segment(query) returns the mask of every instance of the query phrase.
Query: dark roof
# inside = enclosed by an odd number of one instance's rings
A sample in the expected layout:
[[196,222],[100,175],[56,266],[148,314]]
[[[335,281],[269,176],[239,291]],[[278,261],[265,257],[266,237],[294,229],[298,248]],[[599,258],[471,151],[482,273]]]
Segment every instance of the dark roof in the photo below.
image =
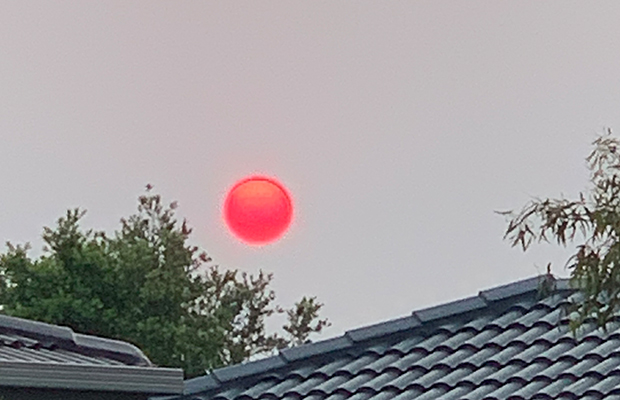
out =
[[181,369],[155,368],[150,361],[137,347],[125,342],[75,333],[70,328],[17,318],[0,314],[0,386],[87,390],[111,390],[152,393],[180,393],[183,374]]
[[0,315],[0,360],[5,361],[45,362],[58,363],[105,365],[122,365],[151,366],[151,362],[137,347],[125,342],[74,333],[70,328],[17,318],[4,315]]
[[572,399],[620,399],[620,323],[616,322],[606,334],[587,323],[577,337],[568,329],[563,306],[574,293],[564,279],[555,281],[556,290],[553,295],[541,300],[539,288],[540,278],[532,278],[481,292],[476,296],[442,305],[413,312],[411,316],[347,332],[341,337],[285,350],[275,357],[217,370],[208,375],[186,381],[184,399],[242,400],[393,400]]

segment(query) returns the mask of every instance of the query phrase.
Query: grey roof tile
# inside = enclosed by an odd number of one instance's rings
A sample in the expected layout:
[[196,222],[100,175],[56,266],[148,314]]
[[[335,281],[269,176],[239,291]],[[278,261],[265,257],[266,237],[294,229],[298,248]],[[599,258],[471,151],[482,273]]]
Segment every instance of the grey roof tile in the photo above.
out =
[[296,347],[283,350],[280,355],[290,362],[295,360],[308,358],[314,355],[327,353],[344,349],[351,347],[353,342],[346,335],[344,336],[313,344],[307,344]]
[[612,353],[616,353],[620,351],[620,336],[615,336],[602,342],[595,348],[591,349],[589,353],[597,355],[601,357],[605,357]]
[[436,386],[428,390],[426,390],[421,394],[420,395],[415,397],[416,400],[435,400],[439,398],[447,392],[449,388],[448,388],[444,386]]
[[556,361],[549,365],[543,370],[538,373],[539,376],[543,376],[554,380],[566,372],[567,369],[574,365],[574,361],[568,358],[563,358],[562,360]]
[[346,374],[340,374],[328,378],[319,384],[313,384],[308,380],[298,387],[294,388],[295,392],[299,393],[303,395],[310,393],[312,391],[317,391],[325,394],[329,394],[334,392],[338,389],[342,387],[347,383],[357,379],[358,380],[367,381],[372,378],[364,374],[353,376]]
[[364,372],[366,373],[361,373],[354,377],[348,379],[337,387],[329,387],[330,391],[333,391],[339,388],[348,392],[353,393],[364,387],[378,375],[376,373],[368,372]]
[[[320,367],[315,369],[315,372],[322,374],[326,376],[330,376],[341,370],[347,365],[355,361],[356,360],[349,357],[344,357],[339,359],[328,362]],[[365,357],[369,357],[367,358],[368,364],[374,361],[371,355],[366,354]],[[367,364],[362,363],[362,367]]]
[[608,394],[614,390],[618,391],[620,387],[620,375],[616,374],[608,376],[601,380],[597,383],[590,387],[586,389],[587,393],[591,391],[596,392],[603,394]]
[[350,362],[341,367],[341,370],[350,374],[355,374],[365,369],[366,366],[370,364],[375,362],[379,357],[376,353],[366,353],[356,358],[352,359]]
[[517,320],[523,316],[526,309],[519,307],[512,307],[511,309],[491,321],[489,325],[498,327],[502,330],[506,330],[510,325],[514,325]]
[[426,373],[422,375],[412,382],[411,381],[410,385],[415,385],[426,389],[431,387],[431,386],[439,381],[443,377],[447,375],[450,371],[450,369],[444,366],[439,366],[430,370]]
[[364,391],[362,392],[358,392],[347,399],[349,400],[367,400],[374,396],[374,392],[368,391]]
[[[582,359],[585,355],[590,354],[592,350],[599,346],[603,341],[600,339],[593,337],[586,337],[579,343],[575,344],[576,340],[569,338],[565,339],[567,340],[557,341],[560,343],[565,343],[566,341],[570,341],[571,345],[575,347],[565,351],[564,354],[559,355],[559,357],[569,357],[572,359]],[[555,352],[552,353],[555,354]]]
[[455,387],[460,383],[467,377],[471,375],[475,368],[461,367],[460,368],[456,368],[447,374],[437,379],[435,383],[439,384],[443,384],[450,387]]
[[505,365],[499,369],[495,372],[487,376],[483,381],[483,383],[489,381],[494,381],[502,384],[506,382],[511,378],[518,372],[524,368],[524,363],[516,362],[513,361],[512,363]]
[[363,367],[363,370],[369,370],[373,371],[378,374],[385,370],[387,368],[393,366],[394,363],[402,359],[402,355],[398,353],[391,353],[383,356]]
[[509,397],[528,399],[532,398],[539,393],[540,389],[548,385],[549,381],[539,380],[535,380],[527,383],[519,389],[511,393]]
[[551,328],[547,328],[547,331],[541,335],[536,340],[543,340],[551,344],[557,343],[559,341],[564,340],[568,340],[572,342],[574,338],[571,338],[570,335],[567,335],[569,332],[568,328],[564,326],[554,326]]
[[487,397],[491,399],[495,399],[499,400],[508,399],[514,393],[520,390],[524,386],[526,382],[514,380],[500,386],[495,390],[489,393],[488,393]]
[[460,365],[463,365],[464,361],[474,354],[475,354],[479,351],[472,346],[462,346],[457,350],[450,355],[442,359],[440,363],[449,367],[454,368]]
[[480,296],[489,301],[497,301],[535,291],[537,291],[542,277],[536,277],[530,278],[505,285],[500,286],[490,289],[480,291]]
[[491,362],[496,363],[500,365],[505,365],[509,362],[513,360],[522,352],[526,350],[526,347],[522,343],[518,342],[511,342],[505,348],[493,355],[487,358],[486,362]]
[[485,329],[489,328],[490,324],[494,319],[495,316],[488,314],[483,314],[478,316],[472,320],[467,322],[462,325],[464,329],[468,328],[472,328],[480,332]]
[[299,365],[297,367],[285,370],[283,373],[274,373],[274,377],[279,377],[283,375],[287,377],[298,376],[304,379],[315,373],[317,373],[317,369],[315,363],[309,363],[305,364]]
[[[282,381],[276,385],[274,385],[269,388],[264,390],[264,393],[273,395],[276,397],[281,397],[285,394],[291,392],[295,388],[296,388],[304,382],[312,382],[315,384],[319,384],[325,381],[327,377],[324,375],[316,375],[305,380],[298,377],[290,377]],[[259,398],[257,396],[253,398]]]
[[[518,324],[528,328],[533,326],[535,323],[539,323],[541,318],[547,315],[551,309],[544,307],[546,308],[538,308],[532,309],[528,312],[524,314],[510,324]],[[547,325],[548,329],[549,328],[553,327],[552,323]]]
[[346,332],[345,336],[355,342],[359,342],[390,334],[407,330],[420,326],[421,324],[420,320],[415,316],[409,316],[401,318],[395,320],[369,326],[351,330]]
[[[275,376],[267,379],[263,380],[256,385],[254,385],[243,391],[238,394],[239,398],[245,397],[252,398],[258,398],[261,394],[269,392],[269,390],[278,384],[279,380]],[[292,385],[293,383],[291,378],[285,380],[285,382],[291,382]]]
[[[295,393],[290,393],[285,395],[280,399],[285,400],[301,400],[302,398],[299,394]],[[312,394],[314,395],[309,395],[303,398],[305,400],[323,400],[325,396],[318,394]],[[273,397],[264,395],[266,396],[261,396],[261,399],[272,399]]]
[[534,323],[544,323],[548,325],[554,327],[558,325],[564,316],[565,318],[565,313],[563,309],[559,306],[552,310],[554,311],[549,312],[545,315],[541,316],[539,320]]
[[456,333],[442,342],[440,346],[445,346],[453,350],[458,348],[463,345],[463,343],[475,336],[477,332],[474,330],[464,330]]
[[501,331],[493,327],[488,327],[485,329],[479,330],[477,334],[468,339],[463,342],[463,345],[470,345],[477,349],[481,349],[496,337]]
[[349,396],[348,400],[367,400],[374,396],[374,393],[369,391],[362,391],[364,392],[360,392],[353,394],[350,398]]
[[434,334],[420,341],[413,346],[412,349],[402,351],[408,352],[414,349],[422,349],[428,352],[432,351],[439,346],[445,342],[451,336],[451,332],[443,329]]
[[375,400],[392,400],[400,393],[395,390],[389,387],[386,387],[386,388],[376,393],[372,396],[371,395],[370,399]]
[[537,347],[542,345],[548,347],[549,342],[540,340],[542,336],[546,333],[548,333],[549,329],[542,326],[534,326],[524,331],[518,336],[511,340],[516,341],[525,344],[526,347]]
[[[481,291],[478,296],[413,312],[411,316],[349,331],[342,337],[283,351],[272,366],[257,367],[248,378],[241,375],[231,381],[208,383],[200,394],[203,398],[212,400],[225,393],[233,400],[529,400],[591,400],[620,395],[620,321],[614,322],[605,333],[588,323],[575,337],[567,326],[564,308],[573,294],[564,281],[556,281],[559,292],[540,300],[538,290],[539,278],[533,278],[497,288]],[[234,386],[241,388],[238,392],[228,391]],[[196,388],[196,381],[191,381],[190,385]]]
[[393,397],[393,400],[410,400],[415,399],[423,393],[424,392],[420,389],[416,387],[410,387],[410,388]]
[[546,380],[552,379],[545,375],[541,375],[541,372],[547,369],[550,364],[545,362],[535,362],[528,365],[524,368],[522,368],[514,373],[511,378],[517,378],[521,379],[525,381],[530,381],[537,377],[542,378]]
[[423,358],[416,362],[416,367],[420,367],[429,370],[437,364],[439,363],[451,353],[450,349],[445,347],[439,347],[433,351]]
[[524,351],[518,354],[517,359],[527,364],[531,364],[536,360],[542,358],[546,360],[547,358],[545,357],[546,353],[550,346],[549,344],[542,341],[540,341],[526,347]]
[[351,395],[347,393],[337,392],[339,393],[334,393],[329,396],[324,399],[326,400],[344,400],[346,399]]
[[242,388],[237,386],[231,386],[226,390],[222,392],[219,393],[218,396],[221,399],[231,399],[235,398],[242,392]]
[[502,367],[502,366],[493,363],[489,363],[484,366],[478,368],[467,376],[463,378],[463,381],[473,384],[475,386],[480,386],[484,382],[488,381],[488,377],[498,372]]
[[462,400],[466,398],[466,395],[472,391],[472,387],[464,385],[460,385],[451,389],[442,395],[441,399],[444,400]]
[[578,361],[573,365],[565,370],[561,375],[568,375],[578,377],[585,375],[587,372],[592,371],[592,367],[597,367],[600,363],[600,358],[596,357],[589,357]]
[[561,338],[556,341],[549,341],[549,347],[539,356],[552,361],[556,362],[562,357],[566,357],[569,351],[575,350],[575,341],[567,338]]
[[[425,340],[425,337],[420,334],[414,334],[405,338],[392,346],[392,350],[400,352],[404,354],[409,353],[412,349],[417,348],[419,344]],[[443,333],[447,335],[447,331]]]
[[416,366],[418,361],[424,358],[429,352],[423,349],[415,349],[408,354],[404,355],[401,359],[396,361],[392,366],[392,367],[400,370],[405,371],[409,369],[414,366]]
[[614,372],[620,372],[620,356],[616,355],[606,359],[596,366],[596,372],[600,374],[605,376]]
[[473,311],[484,308],[489,304],[480,296],[475,296],[442,305],[427,308],[422,310],[416,311],[413,314],[423,323],[434,320]]
[[539,390],[539,394],[548,396],[552,398],[555,398],[569,386],[575,382],[575,379],[565,375],[559,377],[555,379],[548,385],[544,387]]
[[381,390],[386,387],[388,383],[394,380],[401,375],[401,372],[396,369],[392,368],[376,376],[371,380],[367,382],[363,385],[364,388],[368,388],[373,391],[377,392]]
[[417,367],[416,369],[411,370],[404,373],[397,378],[390,382],[386,384],[386,387],[391,387],[396,388],[402,391],[412,385],[415,380],[424,375],[426,371]]
[[591,375],[577,380],[573,383],[563,388],[562,393],[573,394],[577,397],[581,396],[587,391],[602,380],[598,377]]
[[489,358],[495,355],[503,350],[499,345],[494,344],[490,344],[484,347],[483,347],[468,358],[463,359],[460,365],[468,364],[469,365],[473,365],[480,369],[483,365],[498,365],[498,362],[489,362]]
[[236,365],[219,369],[214,371],[213,374],[218,381],[222,383],[229,381],[235,380],[260,373],[266,370],[274,369],[287,365],[280,357],[271,357],[266,359],[245,363],[247,364]]
[[[462,396],[459,400],[475,400],[486,399],[488,395],[496,390],[499,386],[496,385],[492,383],[478,386],[473,388],[466,394]],[[449,391],[446,395],[447,396],[451,395]]]
[[192,394],[197,393],[201,391],[209,390],[220,387],[220,383],[219,383],[212,374],[198,377],[187,380],[184,383],[185,388],[184,390],[184,394]]
[[[520,326],[516,326],[511,329],[503,329],[497,336],[490,340],[490,342],[494,343],[501,346],[506,346],[514,342],[516,338],[523,334],[527,329]],[[518,342],[521,343],[523,342]]]

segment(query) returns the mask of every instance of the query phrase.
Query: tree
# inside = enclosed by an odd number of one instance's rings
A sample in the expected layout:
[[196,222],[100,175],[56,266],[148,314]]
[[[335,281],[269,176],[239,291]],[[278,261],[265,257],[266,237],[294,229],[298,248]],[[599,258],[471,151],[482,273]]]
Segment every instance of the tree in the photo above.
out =
[[[586,159],[590,174],[591,188],[585,193],[580,193],[578,199],[534,199],[527,204],[517,213],[511,211],[500,213],[508,216],[508,224],[505,235],[513,247],[520,246],[524,252],[535,242],[554,242],[559,245],[576,244],[576,250],[568,260],[566,266],[570,272],[570,283],[581,292],[581,296],[575,298],[568,309],[571,328],[575,331],[589,318],[593,318],[599,327],[605,328],[620,309],[620,166],[619,141],[608,129],[606,134],[599,136],[593,143],[593,150]],[[546,273],[550,276],[550,264]]]
[[[157,365],[184,368],[187,376],[199,375],[210,369],[239,362],[289,346],[305,342],[310,334],[320,332],[329,322],[318,317],[322,305],[314,298],[304,297],[288,311],[275,304],[275,292],[269,288],[273,275],[260,272],[255,276],[233,270],[221,270],[204,251],[187,243],[192,231],[184,219],[180,224],[175,216],[176,202],[164,207],[159,195],[152,194],[148,185],[147,193],[139,198],[138,212],[121,220],[121,228],[111,236],[79,227],[85,212],[78,209],[67,211],[54,228],[43,228],[44,254],[36,260],[28,256],[29,246],[15,246],[9,243],[7,252],[0,255],[0,308],[5,314],[69,326],[76,331],[133,342]],[[283,328],[285,335],[266,333],[266,321],[276,313],[286,313],[288,321]]]

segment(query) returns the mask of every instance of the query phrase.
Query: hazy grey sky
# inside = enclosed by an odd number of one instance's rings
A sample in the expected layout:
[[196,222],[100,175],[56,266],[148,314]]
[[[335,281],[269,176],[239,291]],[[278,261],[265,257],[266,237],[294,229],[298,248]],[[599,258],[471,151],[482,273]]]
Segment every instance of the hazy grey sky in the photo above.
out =
[[[525,256],[502,240],[505,221],[493,211],[518,208],[532,196],[574,196],[588,185],[584,159],[596,134],[608,126],[620,130],[620,2],[534,1],[361,1],[351,2],[317,1],[22,1],[0,1],[0,154],[1,182],[0,241],[31,242],[39,249],[42,225],[51,225],[69,207],[80,206],[89,210],[85,225],[109,231],[118,227],[118,219],[133,212],[146,183],[152,183],[166,200],[180,200],[180,212],[195,228],[194,239],[223,266],[256,273],[260,267],[275,274],[274,287],[282,303],[290,304],[302,294],[317,295],[333,323],[325,338],[359,326],[405,315],[412,310],[476,293],[480,289],[534,275],[550,260],[557,262],[555,272],[564,276],[563,252],[544,246]],[[225,190],[238,178],[257,172],[277,176],[296,197],[296,218],[288,235],[276,244],[258,249],[245,246],[229,236],[221,221],[220,207]]]

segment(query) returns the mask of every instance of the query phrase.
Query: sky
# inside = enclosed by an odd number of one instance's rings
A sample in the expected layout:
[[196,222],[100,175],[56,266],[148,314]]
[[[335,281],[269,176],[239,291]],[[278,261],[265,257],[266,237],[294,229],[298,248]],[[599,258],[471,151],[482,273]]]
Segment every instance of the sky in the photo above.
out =
[[[195,229],[191,240],[208,251],[220,266],[256,274],[260,269],[274,274],[273,288],[281,305],[290,306],[303,295],[317,296],[332,324],[321,338],[336,336],[347,330],[407,315],[414,310],[476,294],[480,290],[539,274],[550,260],[557,276],[568,276],[564,263],[571,250],[542,245],[525,254],[502,239],[507,222],[494,211],[518,209],[534,197],[575,197],[589,186],[585,159],[596,136],[608,127],[620,131],[620,2],[610,1],[391,1],[260,1],[14,1],[0,2],[0,214],[0,242],[33,243],[33,255],[40,254],[42,226],[51,226],[69,207],[88,209],[83,226],[111,232],[119,227],[119,219],[133,213],[147,183],[167,201],[179,201],[178,213]],[[296,203],[293,226],[279,242],[258,248],[239,243],[227,230],[220,215],[224,194],[236,180],[256,173],[274,176],[288,187]]]

